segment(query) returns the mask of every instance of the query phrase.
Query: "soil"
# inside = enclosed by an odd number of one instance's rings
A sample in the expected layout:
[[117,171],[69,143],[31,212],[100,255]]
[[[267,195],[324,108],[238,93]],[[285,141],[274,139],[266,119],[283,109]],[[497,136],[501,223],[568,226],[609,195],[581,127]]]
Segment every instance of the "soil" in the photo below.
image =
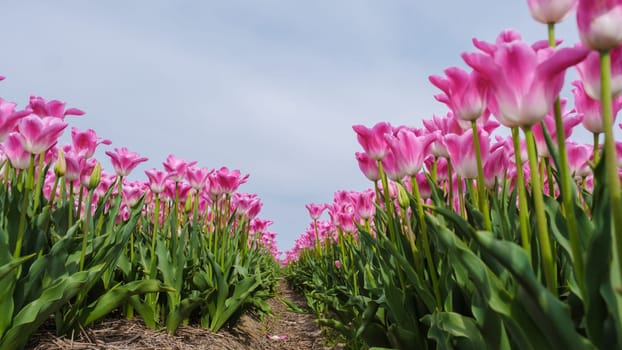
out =
[[157,349],[186,350],[236,350],[248,349],[257,350],[272,349],[295,350],[322,350],[337,349],[342,346],[327,347],[322,340],[322,333],[314,321],[314,317],[308,313],[295,312],[280,299],[291,301],[301,309],[306,309],[304,298],[292,291],[284,281],[279,281],[277,296],[267,301],[273,310],[273,315],[264,315],[263,319],[252,313],[244,314],[234,327],[224,328],[217,333],[195,326],[181,326],[175,336],[168,336],[165,331],[146,328],[140,319],[129,320],[123,319],[107,319],[87,329],[83,330],[72,339],[64,337],[56,337],[53,333],[53,325],[48,329],[44,328],[32,337],[27,349],[36,350],[72,349],[115,350],[127,349],[138,350]]

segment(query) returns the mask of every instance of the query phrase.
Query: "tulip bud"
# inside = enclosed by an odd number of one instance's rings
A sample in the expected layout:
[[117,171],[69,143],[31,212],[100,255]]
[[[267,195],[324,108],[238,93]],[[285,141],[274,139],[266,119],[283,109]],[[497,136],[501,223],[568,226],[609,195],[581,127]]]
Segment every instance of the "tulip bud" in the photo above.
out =
[[409,196],[405,188],[400,184],[398,184],[398,202],[401,208],[405,209],[409,207],[410,205],[410,201]]
[[193,207],[193,202],[194,194],[193,192],[189,192],[187,198],[185,202],[185,213],[188,213],[192,211]]
[[90,190],[94,190],[99,184],[101,180],[101,163],[97,162],[90,176],[87,188],[90,192]]
[[66,169],[66,162],[65,155],[62,149],[58,149],[58,156],[54,166],[54,172],[57,178],[59,178],[65,175]]

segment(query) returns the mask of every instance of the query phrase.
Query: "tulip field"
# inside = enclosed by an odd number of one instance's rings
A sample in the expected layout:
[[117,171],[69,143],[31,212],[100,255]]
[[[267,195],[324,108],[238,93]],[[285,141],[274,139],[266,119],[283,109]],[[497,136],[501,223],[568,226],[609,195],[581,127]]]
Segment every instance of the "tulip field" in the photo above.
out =
[[[146,180],[131,180],[137,166],[148,159],[124,147],[109,148],[113,143],[90,130],[70,129],[71,143],[59,144],[72,119],[85,113],[60,101],[31,96],[24,108],[0,98],[0,349],[23,349],[42,326],[51,324],[58,336],[69,336],[105,318],[139,318],[148,327],[174,335],[181,325],[195,324],[212,333],[235,323],[245,313],[270,314],[269,298],[275,298],[279,278],[303,296],[328,342],[350,349],[622,349],[622,144],[615,137],[622,127],[614,122],[622,103],[622,1],[528,0],[530,14],[548,30],[546,39],[528,44],[516,30],[503,30],[493,42],[473,38],[473,50],[461,54],[463,68],[451,67],[428,81],[440,91],[434,98],[448,107],[446,116],[435,116],[409,126],[379,122],[372,126],[352,126],[362,149],[353,156],[370,185],[366,191],[337,190],[331,203],[306,205],[311,223],[282,258],[268,220],[260,217],[262,202],[257,195],[239,191],[250,176],[223,166],[214,170],[171,155],[162,158],[162,167],[144,171]],[[575,10],[581,43],[566,44],[555,38],[555,25]],[[578,127],[593,135],[590,141],[571,136]],[[573,69],[580,79],[567,83],[564,76]],[[96,158],[96,151],[105,147],[106,160]],[[569,88],[571,99],[559,97],[565,87]],[[111,164],[114,173],[104,172],[102,163]]]

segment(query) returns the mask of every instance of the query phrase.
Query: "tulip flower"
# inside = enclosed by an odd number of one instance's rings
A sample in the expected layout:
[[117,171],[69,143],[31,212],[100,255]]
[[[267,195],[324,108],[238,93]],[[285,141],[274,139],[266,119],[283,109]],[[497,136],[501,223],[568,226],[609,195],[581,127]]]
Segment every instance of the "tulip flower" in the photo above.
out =
[[395,135],[385,135],[385,139],[395,158],[400,173],[413,177],[421,170],[425,158],[428,154],[428,150],[430,145],[435,139],[433,135],[421,136],[417,136],[412,130],[402,129]]
[[577,22],[580,38],[583,44],[591,49],[600,51],[612,49],[622,44],[622,0],[580,0],[577,10]]
[[[575,81],[571,84],[575,87],[572,91],[574,97],[575,103],[575,108],[579,116],[582,116],[582,125],[589,131],[595,134],[603,133],[604,131],[602,117],[602,107],[600,101],[592,98],[586,91],[584,88],[584,83],[580,81]],[[622,108],[622,96],[621,96],[613,100],[613,116],[615,120],[617,114]]]
[[52,117],[45,117],[41,118],[33,114],[23,117],[18,124],[18,129],[22,137],[22,144],[25,150],[35,155],[43,153],[56,144],[59,138],[68,124],[58,118]]
[[124,148],[115,148],[114,152],[108,151],[104,153],[111,158],[111,161],[117,175],[125,177],[139,164],[148,160],[148,158],[140,157],[138,153],[129,151],[127,148],[123,147]]
[[22,140],[22,136],[18,132],[13,132],[8,135],[8,137],[2,145],[2,149],[14,168],[19,169],[29,169],[31,155],[28,151],[24,149]]
[[588,162],[591,154],[591,148],[587,145],[574,142],[568,142],[567,146],[569,165],[570,174],[574,177],[580,179],[584,178],[588,176],[592,173]]
[[531,16],[537,21],[544,24],[557,23],[561,22],[576,6],[578,0],[528,0],[527,2]]
[[325,204],[319,204],[311,203],[305,205],[306,209],[307,209],[312,220],[318,220],[319,218],[322,214],[327,208]]
[[26,110],[20,111],[15,111],[16,103],[8,102],[0,98],[0,142],[4,141],[7,137],[15,128],[19,120],[30,113],[30,112]]
[[[601,70],[599,53],[595,51],[591,51],[583,61],[577,64],[576,67],[579,77],[582,82],[586,93],[593,99],[600,100],[601,98]],[[610,50],[611,68],[611,94],[614,99],[622,94],[622,46]]]
[[374,182],[380,180],[380,175],[379,171],[378,166],[375,160],[369,157],[367,153],[360,152],[356,152],[355,155],[359,165],[359,167],[363,174],[370,180]]
[[96,148],[99,144],[110,145],[112,141],[98,137],[93,129],[89,129],[85,131],[79,131],[77,128],[73,127],[71,132],[72,142],[73,148],[78,151],[85,150],[84,158],[88,158],[92,157],[96,150]]
[[56,100],[47,101],[40,97],[35,96],[31,96],[28,107],[32,112],[34,114],[40,117],[54,117],[62,119],[68,115],[80,116],[84,114],[82,110],[74,108],[65,109],[66,104],[60,101]]
[[171,175],[171,179],[175,182],[179,182],[183,181],[183,180],[186,175],[186,171],[189,166],[193,166],[197,163],[196,161],[190,162],[184,161],[186,160],[176,158],[174,155],[169,155],[166,159],[163,165],[166,171],[168,171]]
[[206,185],[208,176],[213,172],[206,168],[201,167],[201,168],[196,167],[192,166],[188,166],[186,172],[186,178],[190,184],[192,188],[196,190],[200,190]]
[[166,181],[170,178],[171,174],[163,170],[155,169],[150,169],[144,171],[148,178],[150,188],[151,188],[152,192],[158,194],[164,191],[166,187]]
[[468,121],[472,121],[477,119],[483,114],[486,107],[486,102],[488,90],[488,84],[477,71],[473,71],[469,73],[457,67],[452,67],[445,70],[446,78],[438,76],[430,76],[429,79],[431,83],[444,92],[444,94],[435,95],[435,98],[439,101],[446,104],[453,112],[455,116],[461,120]]
[[509,127],[524,126],[531,126],[541,121],[550,109],[558,95],[563,85],[565,69],[583,60],[589,51],[579,47],[560,49],[556,51],[550,48],[537,51],[522,41],[515,40],[509,43],[497,45],[493,56],[481,53],[463,53],[462,57],[466,63],[489,80],[492,93],[498,112],[502,117],[498,118],[501,123]]
[[[472,130],[467,130],[464,134],[460,135],[452,134],[446,136],[444,140],[445,145],[450,155],[450,158],[457,174],[466,179],[475,179],[477,176],[477,162],[475,148],[473,142]],[[485,163],[489,154],[490,142],[489,136],[484,130],[479,130],[480,150],[482,158],[482,162]]]
[[218,197],[222,194],[227,194],[229,195],[236,191],[240,185],[246,182],[250,175],[241,176],[240,170],[235,170],[231,171],[226,167],[221,167],[218,171],[212,172],[209,177],[211,187],[210,190],[213,193]]
[[383,159],[387,152],[388,147],[385,140],[384,135],[392,132],[391,124],[384,122],[380,122],[370,129],[362,125],[355,125],[351,128],[356,132],[358,141],[370,158],[378,161]]

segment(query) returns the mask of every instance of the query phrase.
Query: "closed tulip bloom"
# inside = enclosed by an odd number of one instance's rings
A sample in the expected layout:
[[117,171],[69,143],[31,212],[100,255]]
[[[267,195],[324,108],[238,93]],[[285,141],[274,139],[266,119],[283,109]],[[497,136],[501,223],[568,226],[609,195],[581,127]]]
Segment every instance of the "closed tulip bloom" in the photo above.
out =
[[405,129],[401,129],[395,136],[391,135],[385,135],[385,138],[395,158],[399,172],[412,177],[416,175],[422,168],[424,160],[429,154],[429,148],[431,144],[435,139],[434,135],[418,136],[411,130]]
[[[571,115],[575,110],[565,111],[566,99],[561,99],[562,123],[566,140],[572,135],[574,127],[580,124],[582,120],[582,115]],[[551,155],[540,123],[533,126],[533,133],[536,144],[538,156],[543,157],[547,157]],[[554,143],[557,141],[556,123],[553,109],[544,117],[543,122]]]
[[490,153],[488,158],[483,167],[484,181],[486,188],[493,189],[496,183],[502,183],[504,174],[510,164],[508,160],[510,157],[507,153],[503,147],[499,147]]
[[158,169],[150,169],[144,171],[148,178],[150,188],[151,188],[152,192],[158,194],[163,192],[166,188],[167,184],[167,180],[170,178],[171,174],[166,171]]
[[577,3],[577,0],[528,0],[527,2],[531,16],[537,21],[544,24],[555,23],[561,22],[575,7]]
[[579,4],[577,10],[577,22],[580,39],[584,45],[594,50],[607,50],[612,49],[618,46],[622,43],[622,0],[579,0]]
[[584,144],[580,144],[575,142],[567,142],[568,162],[569,169],[571,174],[576,178],[580,179],[588,176],[592,173],[588,162],[590,157],[592,153],[592,147]]
[[54,117],[45,117],[41,118],[33,114],[31,114],[19,120],[18,129],[22,137],[23,146],[25,150],[33,154],[39,154],[43,153],[56,144],[68,124],[61,119]]
[[241,172],[237,170],[230,171],[227,167],[222,167],[217,171],[212,172],[209,177],[211,187],[210,189],[217,196],[221,194],[231,194],[237,190],[240,185],[246,182],[250,175],[241,176]]
[[[473,179],[477,178],[477,162],[476,153],[473,141],[473,134],[472,130],[467,130],[463,135],[452,134],[446,135],[444,141],[446,147],[449,153],[452,163],[457,174],[466,179]],[[482,163],[485,163],[489,155],[490,141],[489,135],[484,130],[478,130],[480,143],[480,148]]]
[[[572,91],[574,98],[577,115],[581,117],[583,127],[592,133],[604,133],[602,118],[602,105],[600,101],[590,97],[586,92],[581,81],[574,81],[572,84],[574,87]],[[615,120],[617,114],[622,107],[622,96],[621,96],[613,100],[613,116]]]
[[2,144],[2,148],[5,154],[9,160],[12,166],[17,169],[28,169],[30,164],[30,159],[31,155],[28,151],[24,149],[22,140],[22,135],[16,132],[12,132]]
[[490,87],[499,114],[504,117],[498,121],[509,127],[524,126],[530,126],[540,122],[550,109],[563,86],[565,69],[583,60],[589,51],[580,47],[556,49],[541,49],[537,51],[523,41],[511,41],[513,42],[498,45],[493,56],[481,53],[464,53],[462,56],[466,63],[479,72],[490,82]]
[[140,157],[138,153],[129,151],[127,148],[123,147],[124,148],[115,148],[114,152],[108,151],[105,152],[111,159],[112,164],[116,174],[119,176],[126,176],[139,164],[148,160],[148,158]]
[[462,69],[456,67],[452,67],[445,70],[446,78],[438,76],[430,76],[429,79],[431,83],[444,92],[435,96],[438,101],[446,104],[460,120],[470,121],[475,120],[483,114],[486,107],[488,88],[487,82],[482,78],[478,72],[473,71],[469,73]]
[[355,125],[351,128],[356,132],[358,141],[368,155],[375,160],[382,160],[386,154],[388,146],[383,135],[392,133],[392,128],[390,124],[385,122],[380,122],[371,128],[368,128],[362,125]]
[[369,157],[368,153],[359,152],[355,152],[355,156],[359,165],[359,167],[362,172],[368,179],[372,181],[376,181],[380,180],[380,175],[379,171],[378,166],[375,160]]
[[382,160],[382,165],[387,177],[393,181],[401,181],[406,175],[404,169],[400,167],[398,163],[398,159],[394,152],[388,151],[385,156]]
[[375,199],[375,190],[367,190],[365,191],[356,193],[354,196],[354,204],[356,213],[360,219],[366,220],[371,219],[375,212],[375,207],[374,203]]
[[199,167],[189,166],[186,171],[186,178],[191,186],[196,190],[202,189],[206,184],[208,176],[213,172],[208,169],[203,167]]
[[[582,82],[586,93],[593,99],[601,100],[600,63],[599,53],[595,51],[591,51],[583,61],[576,65],[576,67],[579,77]],[[612,98],[616,98],[622,94],[622,46],[610,50],[611,66],[611,73],[610,80]]]

